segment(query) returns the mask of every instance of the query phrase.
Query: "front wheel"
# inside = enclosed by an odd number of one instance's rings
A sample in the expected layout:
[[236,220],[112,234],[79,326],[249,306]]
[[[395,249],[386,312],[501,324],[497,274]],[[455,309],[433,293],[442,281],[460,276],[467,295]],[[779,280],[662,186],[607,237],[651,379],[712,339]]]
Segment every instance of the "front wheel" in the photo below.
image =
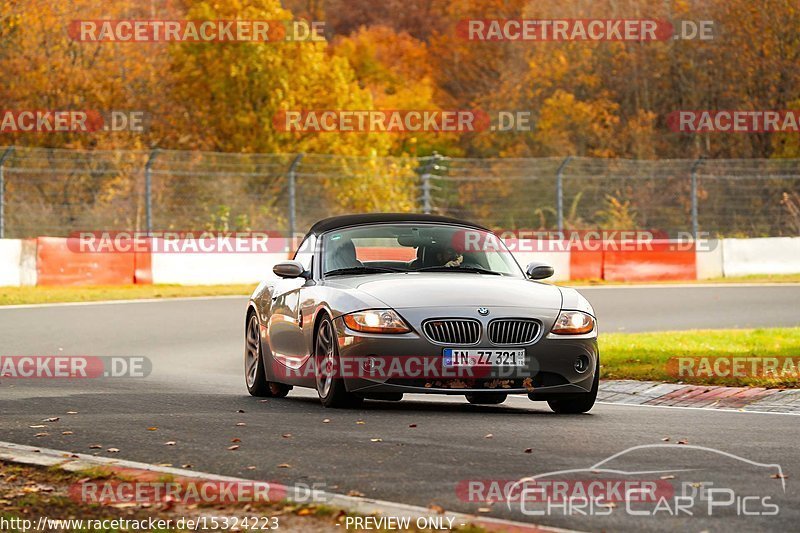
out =
[[588,393],[584,393],[568,399],[548,400],[548,404],[553,411],[560,414],[578,414],[587,412],[591,410],[596,400],[599,384],[599,379],[600,369],[598,360],[591,389]]
[[266,376],[259,334],[259,325],[257,315],[251,314],[248,324],[245,337],[245,378],[248,391],[252,396],[261,397],[272,397],[281,398],[287,395],[291,387],[283,384],[270,382],[266,380]]
[[314,361],[315,365],[316,387],[321,402],[324,407],[357,407],[363,402],[363,398],[347,392],[343,378],[339,377],[340,371],[337,339],[333,324],[329,317],[325,316],[319,323],[315,337]]

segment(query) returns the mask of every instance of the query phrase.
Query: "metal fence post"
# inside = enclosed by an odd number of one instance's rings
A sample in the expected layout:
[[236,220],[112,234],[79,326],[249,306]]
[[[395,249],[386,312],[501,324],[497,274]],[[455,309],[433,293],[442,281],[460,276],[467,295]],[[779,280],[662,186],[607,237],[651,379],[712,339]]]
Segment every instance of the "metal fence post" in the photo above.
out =
[[423,214],[431,214],[433,208],[432,203],[432,186],[431,179],[433,175],[432,172],[440,169],[438,163],[443,157],[438,152],[434,151],[429,162],[423,167],[423,171],[420,177],[421,179]]
[[296,220],[296,170],[305,154],[301,153],[295,157],[290,166],[288,172],[288,209],[289,241],[293,249]]
[[430,181],[431,175],[427,173],[421,176],[422,184],[422,189],[423,211],[424,214],[430,214],[432,210],[431,193],[431,185]]
[[559,233],[563,232],[564,228],[563,196],[563,171],[572,158],[572,155],[566,157],[557,170],[556,180],[557,222],[557,228]]
[[6,159],[14,152],[14,148],[13,146],[6,149],[2,156],[0,156],[0,239],[5,238],[5,184],[4,167]]
[[691,168],[691,213],[692,235],[694,240],[696,241],[699,231],[698,208],[698,194],[697,171],[700,165],[703,163],[704,157],[701,157],[694,162]]
[[146,220],[146,229],[148,234],[152,233],[152,166],[159,152],[158,148],[151,150],[145,166],[145,198]]

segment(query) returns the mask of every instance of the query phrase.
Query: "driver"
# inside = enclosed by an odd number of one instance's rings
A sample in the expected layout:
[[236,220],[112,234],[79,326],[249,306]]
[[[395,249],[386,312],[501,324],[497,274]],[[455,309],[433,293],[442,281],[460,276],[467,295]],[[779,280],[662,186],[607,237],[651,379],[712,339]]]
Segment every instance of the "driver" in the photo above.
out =
[[460,266],[464,260],[463,255],[459,254],[453,247],[446,247],[437,250],[436,255],[438,263],[446,267],[456,268]]

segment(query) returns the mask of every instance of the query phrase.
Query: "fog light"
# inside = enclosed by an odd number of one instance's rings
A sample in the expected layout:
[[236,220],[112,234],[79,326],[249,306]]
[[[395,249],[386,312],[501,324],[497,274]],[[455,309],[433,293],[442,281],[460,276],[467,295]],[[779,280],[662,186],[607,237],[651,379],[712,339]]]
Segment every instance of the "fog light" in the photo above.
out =
[[589,358],[584,355],[582,355],[575,359],[574,367],[578,373],[584,373],[589,367]]

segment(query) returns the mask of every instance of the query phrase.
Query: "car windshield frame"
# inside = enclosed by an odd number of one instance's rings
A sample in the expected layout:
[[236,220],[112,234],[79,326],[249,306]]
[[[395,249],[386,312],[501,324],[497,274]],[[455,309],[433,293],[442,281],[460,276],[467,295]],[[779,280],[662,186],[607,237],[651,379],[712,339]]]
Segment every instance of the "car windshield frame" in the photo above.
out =
[[[332,272],[342,270],[338,268],[327,272],[326,257],[326,249],[332,234],[373,227],[388,226],[407,226],[411,228],[452,228],[456,231],[460,230],[480,233],[492,236],[502,249],[491,253],[503,254],[509,259],[505,262],[511,272],[494,271],[490,267],[491,272],[480,272],[476,269],[467,266],[463,269],[456,267],[449,269],[445,267],[425,270],[426,266],[421,269],[402,270],[398,272],[374,272],[354,273],[350,275],[362,275],[391,274],[400,273],[404,274],[413,273],[444,273],[479,274],[518,279],[527,279],[524,271],[500,237],[493,232],[479,227],[464,225],[435,222],[399,221],[385,222],[372,222],[365,224],[346,226],[328,230],[317,235],[317,253],[320,260],[316,262],[318,266],[320,279],[330,278],[334,279],[342,274],[327,275]],[[413,250],[415,247],[407,247]],[[370,265],[366,264],[368,270]],[[377,269],[382,267],[373,267]]]

